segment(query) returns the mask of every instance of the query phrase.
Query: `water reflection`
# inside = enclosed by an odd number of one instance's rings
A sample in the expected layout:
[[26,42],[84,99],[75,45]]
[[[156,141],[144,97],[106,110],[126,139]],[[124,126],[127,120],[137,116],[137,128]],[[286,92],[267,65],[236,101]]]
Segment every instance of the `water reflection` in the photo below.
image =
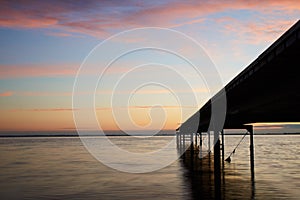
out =
[[[181,157],[180,159],[182,167],[185,169],[183,175],[186,180],[186,184],[189,184],[189,188],[191,189],[191,198],[194,199],[255,199],[255,186],[254,182],[248,174],[244,174],[237,172],[232,173],[234,170],[234,164],[224,163],[224,167],[218,172],[214,170],[214,158],[212,153],[210,153],[202,159],[199,158],[199,150],[195,148],[191,150],[190,147]],[[215,178],[217,173],[221,173],[220,174],[219,178]],[[178,151],[182,151],[182,149],[178,149]]]

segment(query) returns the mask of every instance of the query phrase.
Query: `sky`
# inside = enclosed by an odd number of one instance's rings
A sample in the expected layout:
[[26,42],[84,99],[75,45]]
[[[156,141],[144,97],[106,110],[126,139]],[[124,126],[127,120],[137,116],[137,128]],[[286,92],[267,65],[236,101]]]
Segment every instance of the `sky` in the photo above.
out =
[[[82,101],[88,101],[89,97],[94,97],[92,104],[100,128],[105,130],[130,129],[174,129],[198,109],[217,91],[246,67],[269,46],[298,20],[300,13],[300,0],[275,0],[253,1],[239,0],[217,1],[95,1],[26,1],[2,0],[0,6],[0,130],[5,131],[26,130],[30,131],[43,130],[75,130],[75,124],[81,124],[74,121],[73,113],[79,110],[74,99],[74,88],[83,82],[78,81],[79,74],[88,73],[81,79],[86,83],[76,95]],[[145,49],[127,54],[117,59],[107,71],[104,71],[108,60],[117,57],[116,53],[126,48],[131,50],[140,45],[149,46],[149,41],[154,47],[162,46],[173,49],[197,63],[209,58],[213,66],[200,66],[201,73],[213,80],[216,75],[209,70],[214,67],[222,84],[209,85],[194,72],[189,64],[182,59],[169,51],[154,49]],[[276,124],[272,126],[276,131],[286,127],[297,131],[298,126]],[[199,55],[189,44],[191,39],[203,48]],[[102,76],[96,87],[89,87],[90,78],[100,77],[101,72]],[[79,127],[89,129],[89,117]],[[178,34],[183,37],[177,40]],[[89,70],[87,65],[92,66]]]

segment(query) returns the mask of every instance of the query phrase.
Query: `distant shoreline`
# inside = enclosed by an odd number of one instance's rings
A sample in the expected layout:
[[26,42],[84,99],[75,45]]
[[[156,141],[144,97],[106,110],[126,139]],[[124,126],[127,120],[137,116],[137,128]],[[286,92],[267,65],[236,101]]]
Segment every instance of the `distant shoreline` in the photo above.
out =
[[[33,133],[29,134],[24,134],[26,133],[20,134],[15,133],[9,134],[1,134],[0,132],[0,138],[4,138],[21,137],[27,137],[25,138],[32,137],[102,137],[107,136],[111,137],[118,136],[174,136],[177,134],[173,133],[169,133],[165,132],[163,133],[159,133],[155,135],[147,134],[139,134],[129,135],[125,133],[122,134],[114,133],[104,135],[90,134],[85,135],[71,134],[47,134],[37,134]],[[296,135],[300,135],[300,133],[256,133],[253,135]],[[226,133],[225,136],[227,135],[228,136],[243,135],[246,133]]]
[[125,133],[127,132],[121,131],[106,131],[103,133],[101,133],[97,131],[89,131],[83,132],[80,134],[77,133],[77,131],[0,131],[0,138],[7,137],[93,137],[114,136],[152,136],[156,132],[155,136],[173,136],[175,135],[175,131],[166,130],[164,131],[159,131],[155,132],[151,131],[130,131],[130,134]]

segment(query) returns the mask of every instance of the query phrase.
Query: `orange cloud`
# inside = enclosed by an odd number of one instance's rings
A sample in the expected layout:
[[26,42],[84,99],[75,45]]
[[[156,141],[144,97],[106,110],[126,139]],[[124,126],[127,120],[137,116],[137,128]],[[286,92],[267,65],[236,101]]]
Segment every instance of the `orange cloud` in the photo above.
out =
[[[72,111],[77,110],[79,109],[69,108],[35,108],[33,109],[12,109],[8,111],[13,112],[23,112],[21,111],[29,112],[27,111],[34,112],[53,112],[68,111]],[[151,106],[130,106],[126,107],[115,107],[114,109],[144,109],[156,108],[160,108],[161,107]],[[198,107],[194,106],[169,106],[165,105],[167,106],[162,106],[162,108],[167,109],[177,109],[181,108],[194,109]],[[98,111],[109,110],[113,110],[113,109],[112,107],[100,107],[95,109]]]
[[0,93],[0,97],[6,97],[11,96],[15,93],[11,91],[5,91],[7,92]]
[[[29,65],[29,64],[7,65],[1,65],[0,63],[0,78],[4,79],[5,78],[9,78],[32,77],[45,77],[68,76],[75,76],[77,73],[79,69],[81,63],[69,64],[61,63],[63,64],[39,64],[41,65],[33,64]],[[128,67],[110,67],[105,71],[105,75],[116,74],[122,74],[127,72],[132,68]],[[85,74],[90,74],[94,75],[96,73],[100,73],[102,69],[100,63],[99,65],[95,65],[93,66],[89,65],[88,68],[90,69],[84,71]]]
[[41,92],[39,91],[35,92],[31,91],[27,91],[25,92],[15,92],[15,95],[20,96],[71,96],[72,94],[72,92]]
[[13,109],[8,111],[13,112],[24,112],[22,111],[29,112],[54,112],[67,111],[71,111],[76,110],[78,109],[66,108],[37,108],[35,109]]
[[[29,96],[27,97],[34,96],[41,96],[45,97],[50,96],[72,96],[72,91],[68,92],[56,92],[38,91],[6,91],[2,93],[0,93],[0,97],[9,96],[13,96],[11,95],[18,96]],[[153,90],[147,89],[149,90],[144,90],[138,91],[134,94],[145,94],[149,95],[156,94],[169,94],[170,92],[166,90]],[[95,92],[96,95],[110,95],[114,93],[110,90],[100,90]],[[208,91],[204,88],[197,88],[199,89],[194,89],[193,91],[199,93],[208,93]],[[94,94],[94,91],[84,91],[86,92],[76,93],[76,95],[87,95]],[[116,94],[129,94],[133,91],[125,90],[121,90],[123,91],[115,91]],[[191,91],[189,90],[177,90],[173,91],[177,94],[180,93],[190,93]]]

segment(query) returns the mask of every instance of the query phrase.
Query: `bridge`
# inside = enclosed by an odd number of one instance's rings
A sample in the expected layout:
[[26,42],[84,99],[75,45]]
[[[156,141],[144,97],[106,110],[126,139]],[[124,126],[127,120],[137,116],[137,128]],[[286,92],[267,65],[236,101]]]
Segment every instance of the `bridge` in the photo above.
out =
[[[202,143],[202,134],[205,133],[209,134],[213,133],[214,139],[214,161],[215,185],[217,191],[219,186],[220,170],[220,150],[222,150],[222,163],[224,164],[224,139],[223,129],[245,129],[249,132],[250,138],[250,151],[251,177],[254,183],[254,153],[253,126],[250,124],[262,122],[300,122],[300,78],[299,74],[300,68],[300,19],[256,59],[215,95],[210,99],[193,115],[180,126],[177,130],[177,136],[179,147],[189,136],[191,147],[199,141],[201,149]],[[220,142],[220,132],[222,141]]]

